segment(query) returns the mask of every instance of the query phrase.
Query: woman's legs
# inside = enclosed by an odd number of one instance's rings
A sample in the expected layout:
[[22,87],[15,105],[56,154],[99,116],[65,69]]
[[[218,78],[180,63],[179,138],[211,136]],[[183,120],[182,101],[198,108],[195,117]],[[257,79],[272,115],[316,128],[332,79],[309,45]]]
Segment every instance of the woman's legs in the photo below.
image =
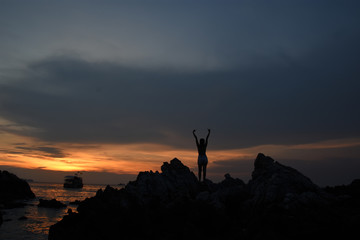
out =
[[206,178],[206,169],[208,161],[207,156],[205,155],[199,155],[198,160],[198,174],[199,182],[201,182],[201,176],[203,172],[203,180],[207,179]]
[[205,181],[206,177],[206,170],[207,164],[198,164],[198,176],[200,182],[201,180],[201,176],[203,172],[203,181]]
[[201,180],[202,166],[201,164],[198,164],[198,175],[199,183]]

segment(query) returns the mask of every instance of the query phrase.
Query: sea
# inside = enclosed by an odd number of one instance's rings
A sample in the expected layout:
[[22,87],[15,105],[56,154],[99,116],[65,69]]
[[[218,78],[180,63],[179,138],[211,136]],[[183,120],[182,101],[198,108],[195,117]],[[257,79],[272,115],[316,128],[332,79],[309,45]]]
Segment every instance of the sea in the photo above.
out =
[[[62,219],[64,215],[66,215],[69,208],[74,212],[77,212],[77,205],[72,205],[69,203],[78,200],[82,201],[87,198],[95,196],[98,189],[105,189],[106,185],[87,185],[86,183],[82,189],[67,189],[63,188],[63,184],[57,183],[43,183],[33,182],[29,184],[36,197],[35,199],[25,201],[26,206],[22,208],[8,209],[2,210],[3,216],[3,223],[0,227],[0,240],[47,240],[48,238],[49,227]],[[66,204],[68,208],[57,209],[38,207],[39,199],[44,199],[48,200],[55,199]],[[109,185],[119,189],[123,186],[113,185]]]

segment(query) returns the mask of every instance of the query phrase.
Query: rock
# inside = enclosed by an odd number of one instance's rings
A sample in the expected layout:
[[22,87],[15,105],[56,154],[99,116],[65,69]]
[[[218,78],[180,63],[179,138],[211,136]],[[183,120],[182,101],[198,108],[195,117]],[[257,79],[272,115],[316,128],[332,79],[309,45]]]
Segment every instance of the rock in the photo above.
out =
[[64,208],[68,206],[64,204],[59,201],[55,200],[57,199],[47,200],[39,199],[39,202],[38,207],[53,208]]
[[[214,183],[209,180],[199,183],[193,172],[176,158],[163,164],[160,172],[140,172],[135,181],[130,182],[123,188],[119,190],[108,186],[104,189],[99,189],[94,197],[86,199],[79,204],[77,212],[69,212],[61,221],[50,227],[48,240],[65,240],[85,239],[89,240],[118,238],[125,239],[214,239],[302,239],[346,237],[356,233],[360,214],[360,201],[354,201],[353,195],[349,195],[350,200],[342,202],[328,196],[333,194],[327,193],[314,184],[311,180],[293,168],[285,166],[260,153],[255,161],[251,180],[246,184],[240,179],[232,178],[229,174],[225,174],[225,179],[219,183]],[[356,189],[359,183],[355,181],[351,186]]]
[[[103,190],[98,190],[95,197],[86,199],[80,203],[77,209],[79,213],[73,213],[65,216],[63,220],[51,227],[49,233],[49,239],[113,239],[113,236],[120,236],[124,238],[143,239],[156,236],[157,239],[175,239],[192,238],[196,236],[200,238],[218,239],[227,235],[217,230],[230,220],[223,216],[226,206],[225,195],[230,197],[230,191],[226,191],[227,187],[236,189],[239,185],[245,189],[245,185],[241,180],[228,177],[220,186],[208,180],[200,184],[193,172],[179,160],[175,158],[169,162],[165,162],[161,168],[162,172],[140,172],[135,181],[130,182],[123,188],[119,190],[108,186]],[[96,234],[100,232],[101,236]]]
[[164,162],[162,166],[161,165],[162,174],[166,179],[167,181],[173,185],[173,188],[178,189],[186,190],[195,191],[198,183],[197,179],[193,172],[191,172],[189,168],[181,163],[181,161],[176,158],[175,158],[169,162],[171,163]]
[[203,183],[201,188],[200,186],[201,191],[196,197],[197,200],[204,201],[218,209],[230,208],[238,204],[246,199],[250,196],[245,184],[241,179],[235,179],[230,176],[230,174],[225,174],[225,179],[221,182],[219,184],[215,184],[208,180]]
[[360,179],[355,179],[355,181],[354,179],[350,185],[351,185],[351,187],[358,189],[360,189]]
[[175,158],[168,163],[166,161],[161,167],[162,173],[157,172],[140,172],[137,177],[136,181],[130,182],[126,185],[125,189],[129,194],[134,195],[140,205],[157,204],[163,204],[173,200],[179,197],[193,197],[197,191],[198,183],[196,176],[191,172],[189,168],[182,164],[181,161]]
[[230,174],[225,174],[225,179],[221,182],[218,185],[218,189],[217,193],[221,202],[227,206],[231,205],[238,204],[243,201],[244,201],[250,197],[250,194],[245,183],[240,179],[236,178],[235,179],[230,176]]
[[299,201],[305,204],[311,202],[311,199],[318,202],[322,199],[325,201],[325,195],[318,186],[313,183],[309,178],[305,176],[295,169],[281,164],[273,160],[273,159],[259,152],[254,164],[254,170],[252,173],[252,178],[249,182],[248,186],[252,197],[251,202],[256,205],[273,204],[286,204],[287,206],[294,201]]
[[336,208],[344,209],[341,211],[345,212],[350,211],[354,213],[354,215],[352,218],[348,218],[348,226],[352,225],[354,229],[356,229],[360,226],[356,224],[356,223],[355,219],[360,218],[360,205],[359,207],[360,199],[360,179],[356,179],[351,182],[351,183],[347,185],[335,186],[330,187],[330,186],[325,187],[324,190],[325,191],[329,194],[335,196],[335,200],[332,205],[335,209]]
[[30,186],[29,185],[26,181],[19,178],[15,175],[6,171],[0,171],[0,204],[4,204],[5,206],[14,202],[15,201],[20,200],[31,199],[35,197],[35,195],[31,190]]

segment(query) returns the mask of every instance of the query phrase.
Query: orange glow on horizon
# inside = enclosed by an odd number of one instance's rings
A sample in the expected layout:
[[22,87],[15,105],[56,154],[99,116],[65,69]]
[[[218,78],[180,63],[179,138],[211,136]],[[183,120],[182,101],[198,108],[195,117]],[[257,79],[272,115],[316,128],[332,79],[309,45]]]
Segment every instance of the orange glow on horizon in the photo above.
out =
[[[42,155],[42,153],[34,150],[29,153],[12,153],[2,154],[0,161],[0,165],[8,165],[25,168],[64,171],[101,171],[117,173],[136,174],[140,171],[159,171],[163,162],[168,162],[176,157],[192,169],[196,169],[197,157],[197,152],[195,148],[193,150],[175,149],[167,146],[156,144],[126,144],[122,145],[104,144],[87,148],[82,145],[72,144],[59,144],[55,146],[64,150],[66,157],[57,158]],[[217,150],[208,150],[209,162],[230,159],[241,159],[250,155],[242,154],[240,150],[229,150],[225,151]]]
[[[63,143],[52,144],[44,142],[31,138],[0,131],[0,165],[10,166],[23,168],[62,171],[83,171],[106,172],[121,174],[136,174],[140,171],[159,171],[163,162],[168,162],[175,157],[179,159],[193,171],[197,172],[197,153],[195,145],[193,149],[178,149],[164,145],[147,143],[139,144],[85,144]],[[245,148],[218,150],[212,150],[210,146],[208,152],[209,164],[209,168],[215,165],[214,163],[224,161],[232,161],[253,160],[259,152],[278,158],[284,157],[289,158],[296,156],[301,150],[302,156],[306,156],[308,160],[317,160],[312,151],[326,149],[334,149],[360,146],[360,139],[339,139],[313,143],[293,145],[264,145]],[[302,153],[307,151],[307,155]]]

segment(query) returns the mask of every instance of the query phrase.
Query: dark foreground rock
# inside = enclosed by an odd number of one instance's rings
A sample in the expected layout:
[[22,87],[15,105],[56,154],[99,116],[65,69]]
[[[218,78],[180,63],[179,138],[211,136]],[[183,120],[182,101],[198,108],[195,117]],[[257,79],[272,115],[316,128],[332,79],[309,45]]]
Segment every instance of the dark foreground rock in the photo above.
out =
[[[306,177],[296,170],[278,163],[269,157],[259,154],[255,161],[255,168],[248,184],[227,174],[222,182],[215,184],[208,180],[200,184],[193,173],[177,159],[173,159],[170,163],[164,163],[161,168],[162,172],[141,172],[135,181],[131,182],[124,188],[119,190],[109,187],[98,191],[95,197],[89,198],[79,204],[77,213],[70,213],[59,222],[51,227],[49,233],[49,240],[72,239],[224,239],[289,239],[342,238],[356,234],[360,221],[360,203],[355,201],[353,196],[344,197],[319,188]],[[348,201],[352,201],[352,206],[347,205]]]
[[62,203],[63,202],[58,201],[55,199],[48,200],[40,199],[39,198],[39,202],[38,207],[53,208],[63,208],[67,207],[67,205]]
[[0,171],[0,208],[10,208],[23,207],[25,204],[19,201],[35,198],[35,194],[31,190],[30,186],[26,181],[19,178],[14,174],[7,171]]
[[1,208],[10,208],[23,207],[25,204],[20,200],[25,200],[35,198],[35,194],[31,190],[30,186],[26,181],[19,178],[14,174],[7,171],[0,171],[0,226],[3,221],[2,217]]

